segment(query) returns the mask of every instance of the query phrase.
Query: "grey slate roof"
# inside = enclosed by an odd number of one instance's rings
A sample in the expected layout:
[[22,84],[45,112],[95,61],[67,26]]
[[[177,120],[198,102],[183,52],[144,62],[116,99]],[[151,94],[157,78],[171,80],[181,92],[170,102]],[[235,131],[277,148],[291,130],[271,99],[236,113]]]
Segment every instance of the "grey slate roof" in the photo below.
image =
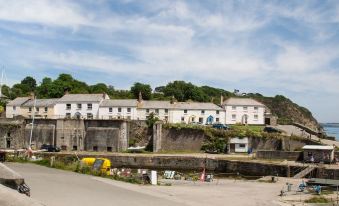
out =
[[100,107],[117,107],[121,106],[122,107],[137,107],[138,101],[135,99],[108,99],[110,100],[105,100],[101,103]]
[[232,97],[228,99],[223,102],[223,105],[246,106],[265,106],[265,105],[253,99],[249,98],[238,98]]
[[[35,105],[37,107],[45,107],[54,106],[57,102],[60,99],[37,99]],[[21,106],[25,107],[33,107],[34,105],[34,100],[30,100],[28,101]]]
[[139,108],[152,109],[160,108],[163,109],[177,109],[182,110],[186,109],[195,110],[222,110],[222,108],[212,103],[208,103],[192,102],[176,102],[172,104],[171,105],[170,101],[143,101]]
[[9,106],[20,106],[26,102],[30,100],[30,98],[28,97],[17,97],[17,98],[11,101],[6,105]]
[[104,94],[66,94],[58,100],[58,103],[69,102],[100,102],[103,98],[104,100]]

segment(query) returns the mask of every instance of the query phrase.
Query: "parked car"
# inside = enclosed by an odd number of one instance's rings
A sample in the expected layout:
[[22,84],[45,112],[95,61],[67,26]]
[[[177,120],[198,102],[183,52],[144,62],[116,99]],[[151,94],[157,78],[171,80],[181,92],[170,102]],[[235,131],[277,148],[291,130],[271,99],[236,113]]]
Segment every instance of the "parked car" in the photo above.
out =
[[48,152],[60,152],[60,148],[56,147],[52,145],[43,144],[40,149],[42,150],[46,150]]
[[265,127],[263,131],[269,133],[281,133],[281,131],[275,128],[271,127]]
[[212,127],[218,129],[222,129],[226,130],[230,128],[228,126],[224,124],[216,123],[217,124],[213,124]]

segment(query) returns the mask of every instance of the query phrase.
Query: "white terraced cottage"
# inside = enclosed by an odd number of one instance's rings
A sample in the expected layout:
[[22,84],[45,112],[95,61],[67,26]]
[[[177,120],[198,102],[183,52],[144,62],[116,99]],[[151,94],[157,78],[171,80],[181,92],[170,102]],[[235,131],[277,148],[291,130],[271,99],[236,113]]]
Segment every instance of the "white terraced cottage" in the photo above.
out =
[[242,124],[261,125],[265,124],[265,112],[266,106],[263,104],[253,99],[249,98],[236,98],[232,97],[224,101],[223,106],[223,107],[226,112],[226,124],[235,124],[240,123]]
[[[118,119],[141,120],[146,120],[148,116],[153,112],[159,119],[169,123],[193,123],[210,124],[214,123],[231,124],[241,123],[244,124],[263,125],[265,122],[265,105],[255,100],[248,98],[230,98],[223,102],[222,107],[212,103],[188,102],[164,101],[154,101],[138,99],[109,99],[108,95],[104,94],[65,94],[61,99],[51,99],[47,100],[37,99],[37,103],[36,107],[41,107],[40,110],[49,111],[42,114],[35,117],[42,118],[61,119],[65,118],[80,119]],[[29,109],[34,105],[32,99],[28,97],[19,97],[7,104],[6,113],[6,118],[12,118],[20,115],[30,119]]]
[[109,96],[106,94],[66,94],[61,98],[59,99],[55,105],[55,109],[54,110],[55,114],[55,118],[66,118],[87,119],[98,119],[99,117],[99,106],[105,99],[109,99]]

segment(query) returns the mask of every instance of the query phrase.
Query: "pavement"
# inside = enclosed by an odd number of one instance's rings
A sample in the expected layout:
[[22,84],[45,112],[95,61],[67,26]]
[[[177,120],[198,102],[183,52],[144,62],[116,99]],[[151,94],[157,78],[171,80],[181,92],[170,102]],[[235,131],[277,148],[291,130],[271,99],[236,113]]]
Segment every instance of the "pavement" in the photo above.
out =
[[310,139],[314,141],[319,142],[322,144],[327,145],[334,145],[337,147],[339,147],[339,142],[337,141],[330,140],[324,139],[322,139],[314,135],[312,135],[297,127],[293,125],[278,125],[274,127],[283,131],[288,135],[294,135],[298,136],[303,137],[306,139]]
[[127,205],[132,206],[136,205],[140,206],[145,205],[149,206],[156,205],[171,205],[196,206],[209,205],[222,206],[226,205],[239,206],[264,206],[281,205],[279,194],[286,182],[274,183],[267,183],[252,181],[248,181],[225,179],[216,180],[211,183],[194,182],[184,181],[173,181],[171,186],[150,186],[136,185],[93,176],[79,174],[72,172],[49,168],[32,164],[6,163],[6,165],[21,174],[31,189],[31,197],[37,200],[48,206],[74,206]]

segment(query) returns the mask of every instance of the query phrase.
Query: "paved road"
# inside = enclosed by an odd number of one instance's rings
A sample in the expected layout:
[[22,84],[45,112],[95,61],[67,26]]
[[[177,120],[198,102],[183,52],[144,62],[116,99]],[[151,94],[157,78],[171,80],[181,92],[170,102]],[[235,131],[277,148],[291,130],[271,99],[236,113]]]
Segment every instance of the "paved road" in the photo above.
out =
[[310,138],[315,141],[319,142],[319,140],[322,144],[329,145],[334,145],[338,147],[339,147],[339,143],[338,141],[334,141],[325,139],[321,139],[314,135],[310,135],[310,134],[295,126],[291,125],[279,125],[275,128],[282,130],[288,135],[295,135],[306,138]]
[[172,186],[140,186],[108,179],[79,174],[40,166],[31,164],[7,163],[8,166],[20,173],[31,188],[31,193],[33,198],[49,206],[102,206],[125,205],[132,206],[136,205],[141,206],[150,206],[154,205],[161,206],[173,205],[194,206],[203,206],[207,205],[222,206],[226,205],[239,206],[267,206],[278,205],[279,198],[278,195],[281,188],[285,186],[285,182],[275,184],[246,181],[221,180],[210,183],[175,181]]
[[[96,178],[91,176],[78,174],[71,172],[53,169],[31,164],[26,164],[6,163],[9,167],[23,175],[26,182],[31,188],[31,197],[49,206],[99,206],[103,205],[107,206],[116,205],[127,205],[131,206],[150,205],[159,206],[157,205],[171,206],[176,205],[176,203],[168,200],[164,200],[160,198],[130,190],[126,188],[119,187],[119,184],[113,185],[108,184],[102,181],[96,180],[101,178]],[[135,185],[127,185],[131,186],[135,187]]]

